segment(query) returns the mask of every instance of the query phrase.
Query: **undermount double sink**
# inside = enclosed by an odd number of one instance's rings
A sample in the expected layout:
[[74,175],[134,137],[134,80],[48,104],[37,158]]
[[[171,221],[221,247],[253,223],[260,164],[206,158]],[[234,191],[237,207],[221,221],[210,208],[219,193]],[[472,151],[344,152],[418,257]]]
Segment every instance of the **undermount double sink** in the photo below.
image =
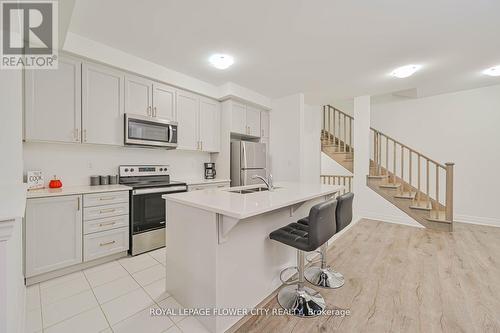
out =
[[[258,187],[254,188],[251,188],[235,190],[229,190],[228,192],[236,193],[241,194],[248,194],[252,193],[268,191],[268,188],[266,187]],[[274,187],[274,190],[280,188],[278,187]]]

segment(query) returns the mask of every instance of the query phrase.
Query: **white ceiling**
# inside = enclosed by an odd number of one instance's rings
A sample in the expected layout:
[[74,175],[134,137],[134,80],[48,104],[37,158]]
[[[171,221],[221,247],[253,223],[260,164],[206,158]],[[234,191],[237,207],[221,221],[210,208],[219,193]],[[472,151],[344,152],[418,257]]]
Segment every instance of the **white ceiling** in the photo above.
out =
[[[321,103],[366,94],[375,95],[417,87],[420,96],[472,88],[500,83],[500,77],[492,78],[480,74],[483,69],[500,63],[500,1],[495,0],[233,0],[77,0],[69,31],[217,85],[231,81],[271,97],[277,97],[305,91],[308,103]],[[214,52],[224,52],[235,56],[235,64],[229,70],[220,71],[209,66],[207,59]],[[423,69],[411,78],[396,79],[387,75],[395,68],[410,63],[423,64]]]

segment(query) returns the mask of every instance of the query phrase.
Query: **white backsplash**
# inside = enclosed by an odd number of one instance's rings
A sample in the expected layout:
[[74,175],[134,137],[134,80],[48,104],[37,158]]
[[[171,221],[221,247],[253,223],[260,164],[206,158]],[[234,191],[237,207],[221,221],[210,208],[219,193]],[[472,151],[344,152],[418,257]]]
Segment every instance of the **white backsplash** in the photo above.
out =
[[203,163],[210,162],[210,153],[190,151],[121,147],[98,145],[72,144],[39,143],[29,142],[23,144],[24,166],[24,174],[29,170],[42,170],[46,184],[55,175],[62,180],[64,186],[89,185],[91,175],[118,175],[118,166],[128,164],[133,165],[152,164],[163,164],[170,165],[171,180],[195,179],[203,177],[204,169]]

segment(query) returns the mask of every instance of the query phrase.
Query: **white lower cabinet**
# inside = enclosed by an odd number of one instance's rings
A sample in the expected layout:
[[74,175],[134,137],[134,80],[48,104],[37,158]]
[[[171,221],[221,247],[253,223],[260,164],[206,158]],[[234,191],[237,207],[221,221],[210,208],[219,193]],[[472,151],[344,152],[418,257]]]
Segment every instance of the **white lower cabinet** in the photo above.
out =
[[84,236],[84,261],[88,261],[113,254],[128,250],[129,246],[129,230],[127,225],[127,227],[89,234]]
[[27,203],[25,221],[25,264],[26,278],[32,277],[121,252],[127,251],[129,247],[129,191],[124,191],[85,194],[28,199]]
[[25,233],[26,277],[30,277],[77,264],[82,262],[82,195],[67,196],[44,198],[28,199],[27,202],[25,222]]
[[83,261],[89,261],[124,251],[129,249],[129,191],[118,191],[120,192],[89,194],[84,195],[84,202],[83,227],[85,235],[83,241]]

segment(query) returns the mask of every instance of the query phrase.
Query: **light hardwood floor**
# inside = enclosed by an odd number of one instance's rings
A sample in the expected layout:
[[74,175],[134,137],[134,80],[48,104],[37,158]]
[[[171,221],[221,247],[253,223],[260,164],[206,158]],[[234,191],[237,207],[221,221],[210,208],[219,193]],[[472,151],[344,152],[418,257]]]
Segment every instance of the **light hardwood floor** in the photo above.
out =
[[[467,332],[500,332],[500,228],[456,223],[454,233],[441,232],[369,220],[361,220],[337,240],[329,250],[328,258],[331,265],[344,274],[346,281],[344,286],[335,290],[318,289],[325,298],[328,308],[350,309],[352,315],[345,317],[321,316],[310,319],[302,319],[290,316],[254,316],[239,328],[237,332]],[[274,297],[265,308],[280,308]]]

